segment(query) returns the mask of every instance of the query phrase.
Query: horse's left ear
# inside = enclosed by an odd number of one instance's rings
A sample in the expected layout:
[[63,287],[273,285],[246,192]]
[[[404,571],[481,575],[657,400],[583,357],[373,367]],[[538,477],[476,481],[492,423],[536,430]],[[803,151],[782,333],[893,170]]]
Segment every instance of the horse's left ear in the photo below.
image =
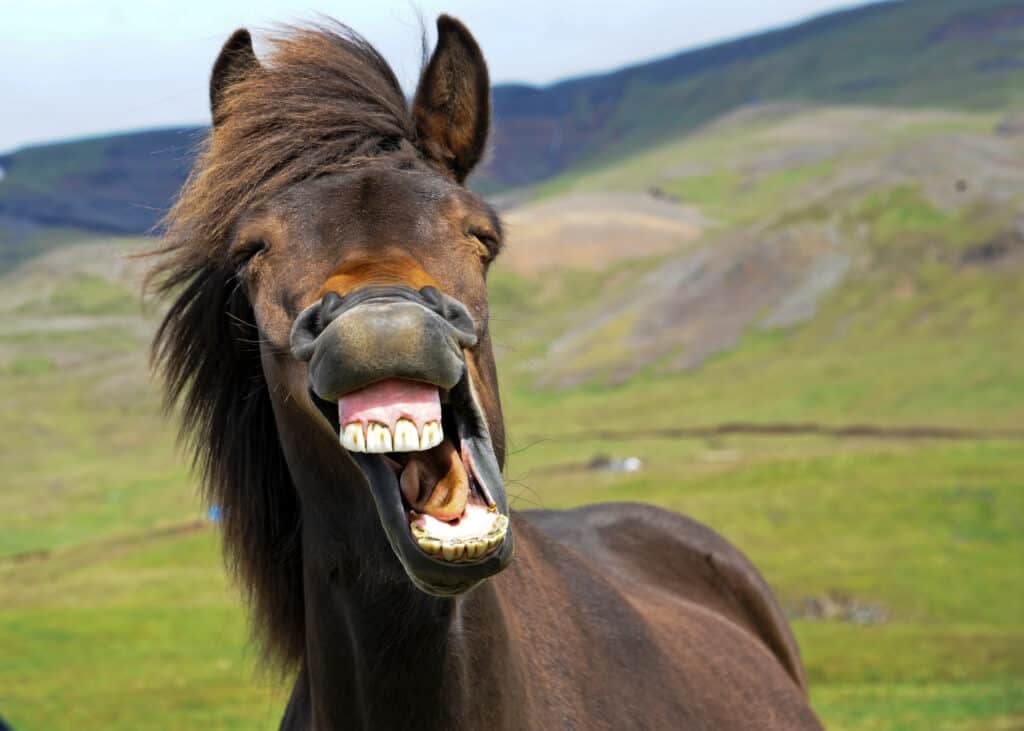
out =
[[211,72],[209,91],[211,114],[214,127],[218,126],[224,119],[222,103],[227,88],[233,83],[252,70],[258,68],[259,64],[254,52],[250,32],[244,28],[238,28],[224,44]]
[[447,166],[461,184],[479,161],[484,151],[490,124],[490,88],[487,67],[478,44],[461,22],[447,15],[441,15],[437,20],[438,40],[433,54],[423,71],[415,97],[413,111],[420,147],[428,156]]

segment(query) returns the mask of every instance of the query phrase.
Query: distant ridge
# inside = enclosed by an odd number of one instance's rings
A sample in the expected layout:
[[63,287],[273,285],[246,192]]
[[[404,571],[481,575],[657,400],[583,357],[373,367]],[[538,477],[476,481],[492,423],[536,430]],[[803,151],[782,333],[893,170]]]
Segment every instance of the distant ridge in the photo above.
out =
[[527,184],[550,177],[578,164],[612,159],[687,131],[740,105],[777,100],[971,108],[1003,108],[1024,95],[1024,0],[907,0],[875,3],[829,13],[798,24],[692,50],[615,71],[563,81],[547,87],[507,86],[494,89],[496,127],[493,159],[479,183],[484,189]]
[[[599,74],[587,74],[540,87],[522,84],[512,84],[495,87],[493,98],[497,123],[494,160],[485,175],[504,185],[526,184],[556,174],[589,151],[592,136],[607,125],[619,127],[628,137],[634,124],[642,125],[645,117],[664,116],[660,123],[669,128],[692,128],[696,123],[686,121],[691,113],[686,109],[660,108],[656,110],[619,108],[631,103],[627,96],[640,90],[641,96],[659,96],[658,90],[713,72],[760,58],[818,34],[828,33],[889,10],[896,0],[883,1],[825,14],[801,23],[680,52],[646,62]],[[544,145],[532,144],[537,129],[550,130],[550,136]],[[756,93],[746,98],[730,100],[721,110],[758,100]],[[670,115],[674,111],[679,112],[673,120]]]
[[[684,52],[607,73],[574,78],[543,87],[500,85],[493,90],[495,117],[492,155],[472,183],[485,194],[535,183],[575,168],[596,166],[685,133],[741,105],[776,100],[986,109],[1005,109],[1024,96],[1024,0],[907,0],[872,4],[835,12],[795,25]],[[133,234],[149,230],[165,211],[185,177],[204,128],[176,128],[31,147],[0,157],[6,175],[0,182],[0,247],[24,228],[57,226]]]
[[118,233],[141,233],[152,227],[163,213],[186,177],[198,142],[202,139],[204,128],[184,127],[93,137],[78,140],[28,147],[0,159],[5,175],[0,181],[0,216],[24,218],[42,226],[70,226],[87,230]]

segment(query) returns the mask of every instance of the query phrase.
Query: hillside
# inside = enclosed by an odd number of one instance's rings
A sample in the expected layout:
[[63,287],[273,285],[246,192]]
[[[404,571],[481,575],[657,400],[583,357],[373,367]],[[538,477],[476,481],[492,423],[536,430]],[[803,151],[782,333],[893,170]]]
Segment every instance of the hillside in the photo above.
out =
[[[1024,241],[1019,210],[1024,197],[1024,138],[999,131],[998,116],[858,107],[811,107],[776,105],[743,109],[687,137],[586,174],[567,174],[542,188],[543,200],[562,201],[598,193],[626,200],[641,194],[669,209],[697,211],[707,232],[698,242],[678,237],[673,252],[660,248],[661,257],[632,272],[620,270],[616,286],[589,293],[577,287],[562,320],[548,317],[548,347],[536,356],[537,383],[564,386],[595,379],[618,383],[641,373],[657,374],[691,369],[757,335],[775,338],[811,321],[817,334],[809,346],[821,357],[820,339],[856,351],[858,334],[869,340],[882,328],[939,344],[958,326],[986,329],[991,340],[988,350],[1009,372],[1020,353],[1017,332],[1004,332],[1003,325],[1024,307],[1016,282],[1024,269]],[[623,231],[608,227],[589,238],[593,260],[612,260],[600,251],[642,254],[657,221],[649,215],[645,226]],[[522,258],[513,237],[511,265]],[[562,227],[554,237],[572,238],[571,227]],[[515,236],[518,211],[509,214]],[[663,228],[673,225],[673,218],[662,215]]]
[[[544,87],[497,85],[493,92],[495,119],[492,156],[473,184],[488,193],[542,181],[572,169],[586,168],[616,160],[689,131],[735,108],[767,100],[1004,110],[1021,99],[1024,87],[1024,0],[907,0],[866,6],[827,15],[794,26],[678,54],[616,71],[568,80]],[[204,130],[198,128],[155,131],[34,147],[0,157],[6,176],[0,180],[0,267],[34,251],[39,228],[53,226],[122,233],[144,233],[159,219],[181,182]]]
[[53,232],[64,230],[126,234],[145,233],[153,227],[174,197],[187,175],[196,147],[202,139],[202,130],[185,128],[124,134],[30,147],[0,158],[0,168],[4,173],[0,180],[0,271],[6,270],[28,257],[46,249],[54,240]]

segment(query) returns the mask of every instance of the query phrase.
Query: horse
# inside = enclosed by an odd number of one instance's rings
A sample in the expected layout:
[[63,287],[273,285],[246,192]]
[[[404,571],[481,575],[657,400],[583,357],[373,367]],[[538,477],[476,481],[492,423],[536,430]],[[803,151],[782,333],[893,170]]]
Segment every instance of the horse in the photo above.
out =
[[259,59],[245,28],[230,35],[210,76],[211,132],[163,226],[151,276],[167,307],[154,339],[152,356],[209,501],[219,506],[225,558],[243,591],[264,663],[294,679],[280,729],[817,729],[798,649],[779,604],[754,566],[725,539],[690,518],[641,504],[593,505],[567,511],[511,511],[503,482],[506,440],[488,320],[487,273],[505,241],[499,216],[465,181],[485,153],[491,118],[489,74],[479,46],[462,22],[442,14],[411,103],[380,52],[348,27],[330,20],[280,29]]

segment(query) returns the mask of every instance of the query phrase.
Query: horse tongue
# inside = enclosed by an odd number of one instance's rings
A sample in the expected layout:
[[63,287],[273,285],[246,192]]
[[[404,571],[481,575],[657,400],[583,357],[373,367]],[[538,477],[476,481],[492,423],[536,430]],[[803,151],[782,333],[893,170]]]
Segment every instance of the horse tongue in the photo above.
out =
[[439,521],[450,521],[460,517],[464,513],[469,493],[469,480],[467,472],[451,441],[446,439],[432,450],[411,454],[403,469],[400,478],[401,489],[406,500],[415,510],[430,515]]

